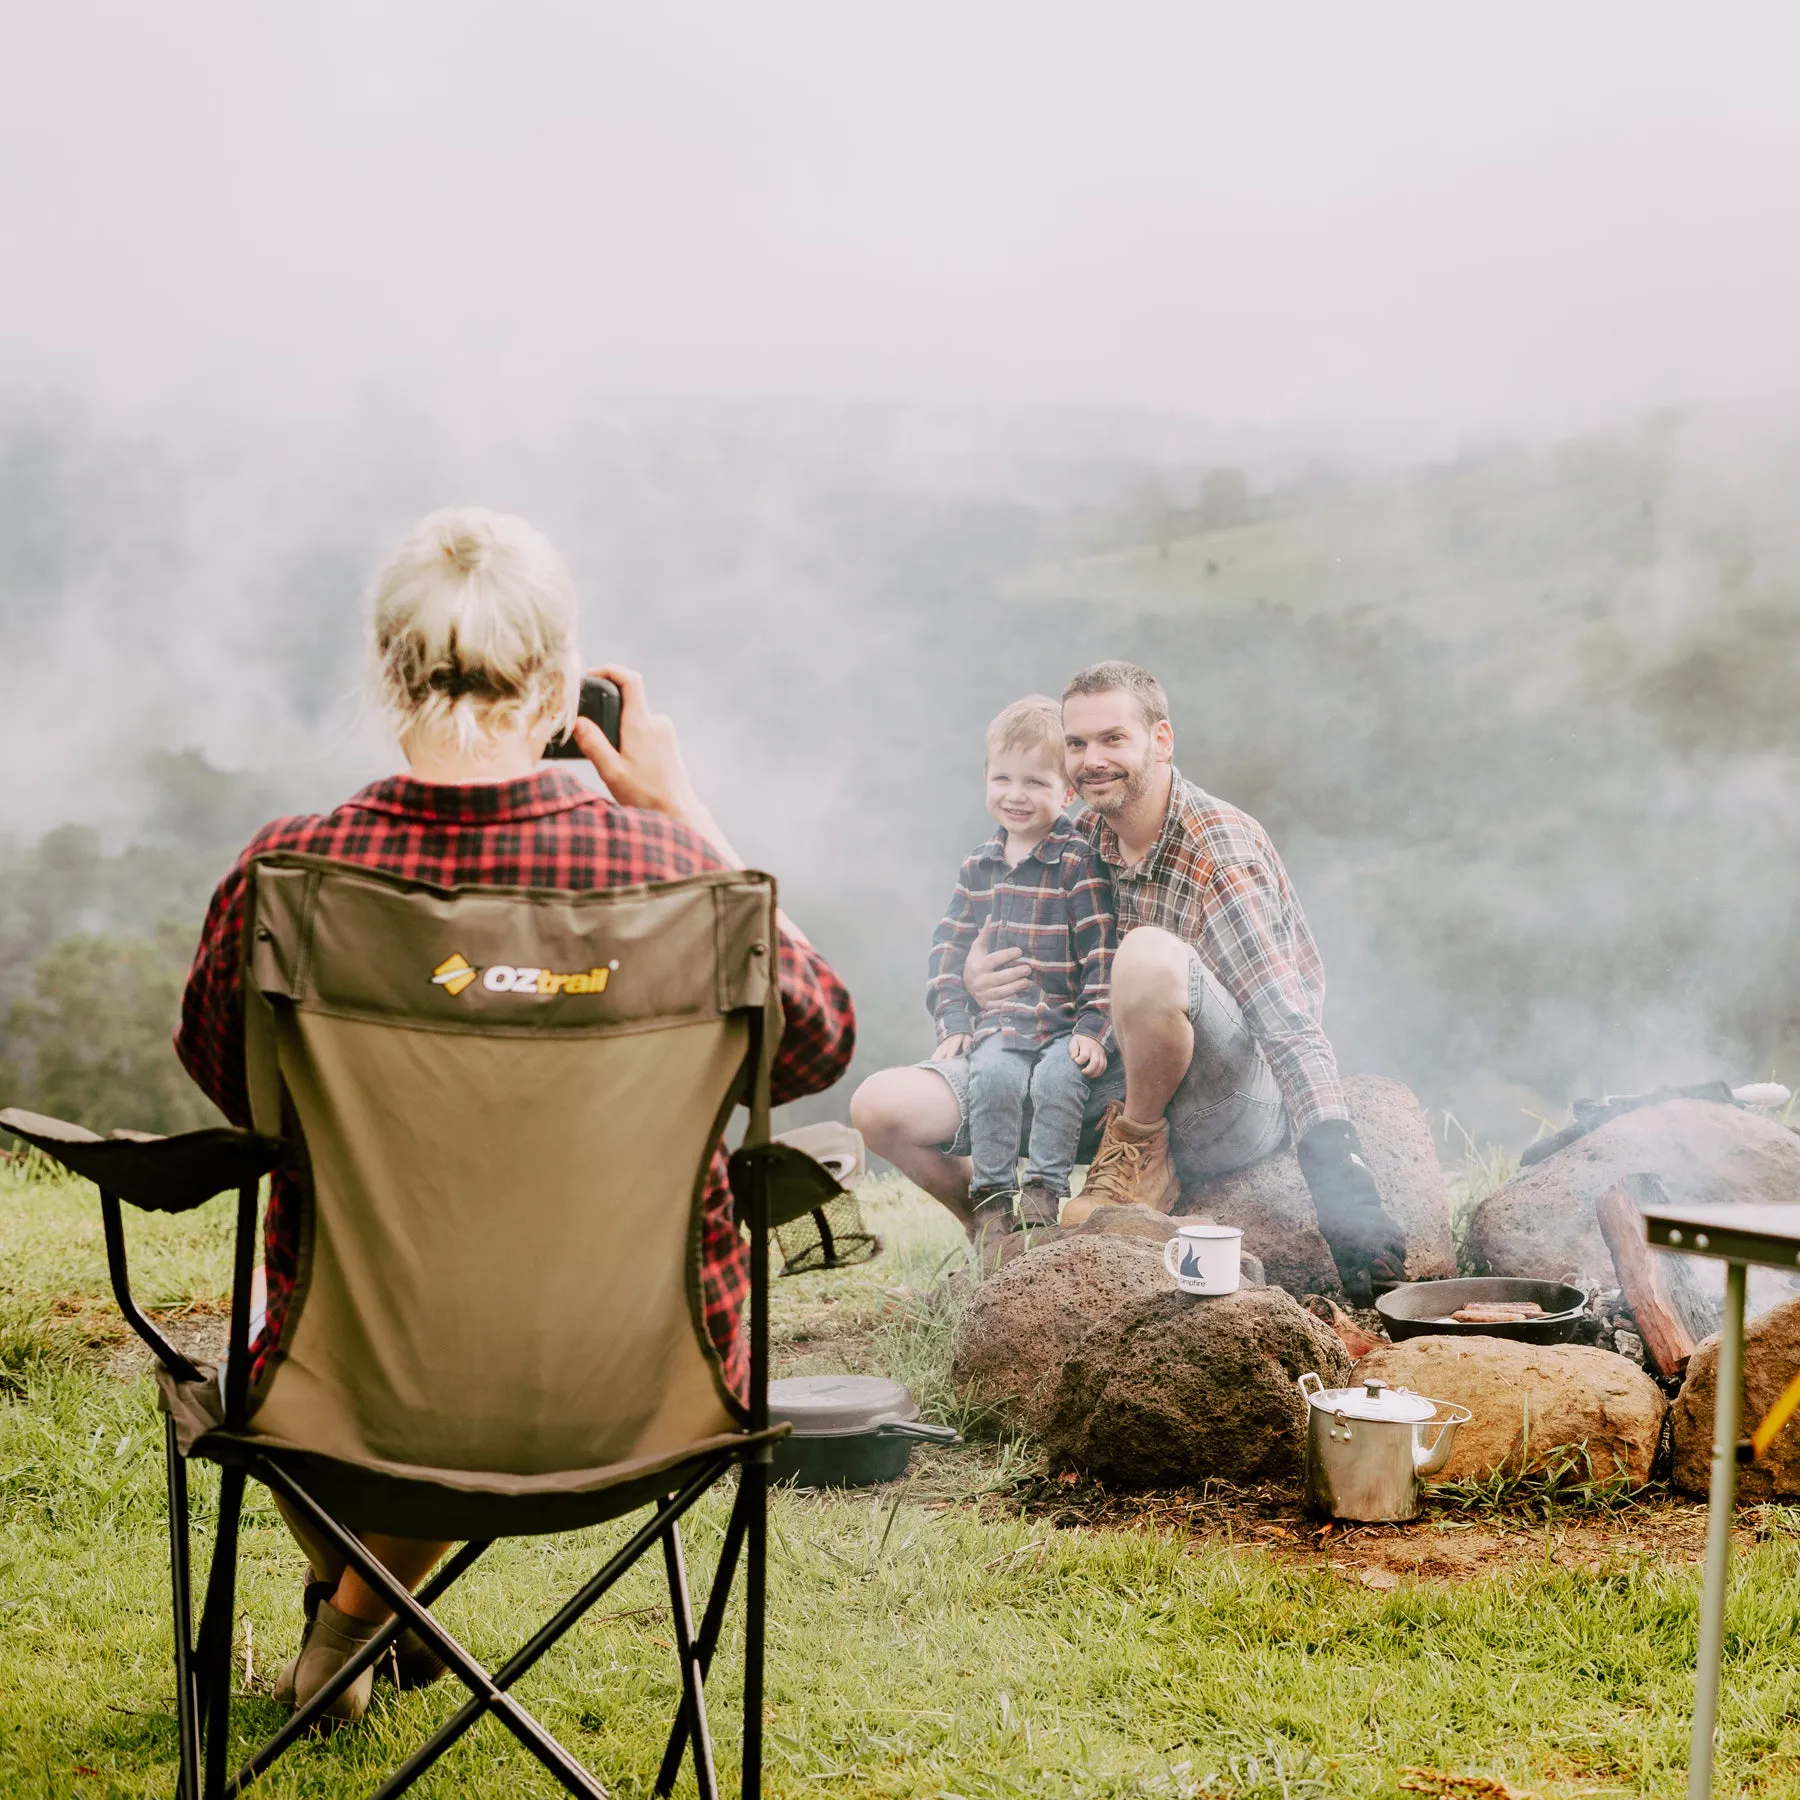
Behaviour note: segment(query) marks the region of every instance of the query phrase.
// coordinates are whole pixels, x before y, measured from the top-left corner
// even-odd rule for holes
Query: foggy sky
[[[1791,403],[1800,393],[1792,324],[1800,314],[1800,17],[1788,6],[1328,4],[980,5],[478,3],[57,5],[8,2],[0,73],[0,381],[68,389],[125,409],[304,411],[373,385],[414,396],[475,432],[575,415],[594,396],[660,394],[1050,405],[1128,403],[1267,425],[1327,420],[1562,426],[1692,398]]]

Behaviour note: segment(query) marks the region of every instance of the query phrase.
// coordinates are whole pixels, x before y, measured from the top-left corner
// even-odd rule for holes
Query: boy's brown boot
[[[1125,1119],[1120,1105],[1115,1103],[1107,1109],[1102,1140],[1089,1168],[1082,1192],[1063,1207],[1062,1223],[1065,1228],[1084,1222],[1099,1204],[1144,1205],[1166,1214],[1180,1196],[1180,1183],[1172,1160],[1169,1123],[1164,1119],[1151,1126],[1142,1126]]]
[[[1056,1227],[1062,1198],[1040,1182],[1029,1182],[1020,1192],[1017,1205],[1017,1221],[1020,1228],[1034,1230]]]

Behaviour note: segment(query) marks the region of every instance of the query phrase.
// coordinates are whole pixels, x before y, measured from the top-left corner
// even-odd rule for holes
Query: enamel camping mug
[[[1243,1233],[1240,1228],[1210,1223],[1185,1224],[1164,1244],[1164,1267],[1183,1291],[1198,1295],[1218,1296],[1236,1291],[1240,1284],[1240,1252]]]

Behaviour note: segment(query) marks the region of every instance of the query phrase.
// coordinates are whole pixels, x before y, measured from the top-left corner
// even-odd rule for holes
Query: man
[[[1404,1279],[1404,1237],[1382,1204],[1350,1118],[1332,1048],[1322,1029],[1323,967],[1300,905],[1272,843],[1257,822],[1184,779],[1175,767],[1173,732],[1161,683],[1134,664],[1108,660],[1077,674],[1062,695],[1067,775],[1089,810],[1084,822],[1112,879],[1119,939],[1111,987],[1116,1066],[1094,1084],[1089,1102],[1105,1120],[1082,1194],[1063,1209],[1063,1224],[1079,1223],[1099,1203],[1144,1203],[1166,1213],[1186,1184],[1242,1167],[1292,1142],[1348,1295],[1365,1305],[1374,1289]],[[869,1144],[968,1223],[967,1075],[948,1062],[877,1073],[857,1090],[851,1113]],[[1018,948],[991,953],[982,943],[970,952],[962,979],[973,1002],[984,1009],[1029,990],[1033,974]]]

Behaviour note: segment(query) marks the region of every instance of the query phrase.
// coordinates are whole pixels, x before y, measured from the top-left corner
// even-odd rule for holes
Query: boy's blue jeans
[[[1040,1183],[1057,1197],[1066,1197],[1088,1097],[1088,1080],[1069,1053],[1069,1036],[1055,1038],[1038,1049],[1004,1047],[1001,1032],[982,1038],[970,1053],[970,1128],[974,1192],[1014,1188],[1027,1095],[1032,1108],[1026,1183]]]

